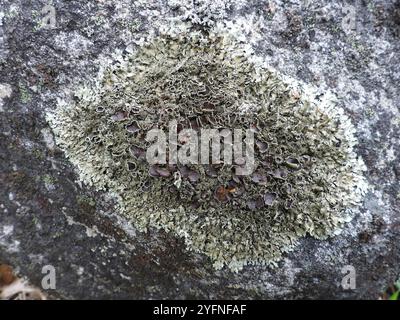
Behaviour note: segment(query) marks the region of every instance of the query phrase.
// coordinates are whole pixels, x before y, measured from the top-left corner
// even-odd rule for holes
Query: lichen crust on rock
[[[56,141],[76,167],[80,177],[86,184],[113,194],[118,201],[119,209],[141,232],[151,228],[162,229],[184,239],[188,249],[206,254],[217,269],[226,266],[235,272],[249,264],[274,265],[307,234],[322,240],[338,234],[353,217],[367,189],[366,181],[363,176],[364,164],[354,151],[356,143],[355,130],[344,111],[337,106],[329,94],[321,95],[308,86],[278,73],[264,63],[249,47],[227,34],[208,31],[180,35],[162,34],[147,40],[135,50],[116,56],[113,62],[103,67],[96,80],[77,89],[72,101],[60,101],[56,109],[48,114],[47,118],[56,135]],[[149,143],[145,138],[148,131],[155,128],[167,130],[171,120],[176,120],[180,128],[203,129],[251,129],[255,137],[255,171],[247,176],[235,175],[235,165],[214,164],[208,165],[195,164],[155,166],[148,163],[144,156]]]

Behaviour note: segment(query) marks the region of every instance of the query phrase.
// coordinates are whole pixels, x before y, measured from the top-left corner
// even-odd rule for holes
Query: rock
[[[400,266],[400,189],[398,164],[400,160],[400,86],[399,1],[389,0],[370,5],[358,4],[345,10],[340,5],[329,1],[292,1],[288,4],[277,1],[212,1],[213,5],[194,8],[186,1],[161,7],[159,2],[130,2],[126,0],[93,2],[53,1],[54,12],[48,8],[44,11],[40,2],[21,3],[9,0],[2,0],[0,16],[0,264],[10,265],[35,286],[40,287],[46,265],[55,266],[57,288],[45,290],[49,298],[227,298],[335,298],[359,298],[376,299],[382,291],[398,277]],[[128,50],[159,25],[167,23],[168,17],[190,20],[203,26],[215,25],[216,21],[232,20],[244,39],[278,71],[325,90],[332,90],[356,127],[359,144],[358,152],[367,165],[367,177],[371,190],[366,197],[359,214],[340,235],[324,241],[306,238],[274,268],[248,266],[236,274],[226,269],[216,271],[206,256],[186,251],[182,240],[160,231],[152,230],[142,234],[119,216],[114,203],[110,197],[78,182],[76,172],[63,153],[55,146],[51,131],[45,120],[45,114],[54,107],[58,100],[70,95],[73,84],[88,81],[98,72],[100,63],[117,50]],[[351,271],[354,266],[356,289],[343,289],[342,280]]]

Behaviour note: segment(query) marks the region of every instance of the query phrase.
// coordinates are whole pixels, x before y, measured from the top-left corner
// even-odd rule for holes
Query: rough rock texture
[[[57,289],[46,291],[51,298],[297,298],[377,298],[381,291],[398,277],[400,257],[400,89],[400,1],[361,1],[354,3],[342,1],[296,1],[224,1],[233,5],[223,6],[217,0],[207,13],[190,6],[180,8],[176,1],[51,1],[55,11],[55,26],[42,26],[42,19],[49,14],[48,10],[41,11],[48,1],[8,1],[0,0],[0,261],[10,264],[35,285],[40,286],[43,265],[54,265],[57,277]],[[184,248],[182,240],[158,231],[138,232],[118,215],[113,202],[106,194],[97,193],[78,182],[74,169],[55,144],[52,133],[44,118],[46,111],[53,108],[57,100],[70,93],[71,85],[91,79],[97,73],[99,61],[138,42],[142,36],[166,22],[172,17],[210,24],[223,19],[232,20],[255,49],[278,71],[305,82],[334,92],[356,127],[360,154],[368,167],[367,178],[371,188],[358,215],[340,236],[324,241],[307,238],[274,269],[249,266],[237,274],[225,269],[216,272],[206,257],[188,252]],[[356,272],[356,290],[344,290],[341,285],[345,265],[353,265]]]

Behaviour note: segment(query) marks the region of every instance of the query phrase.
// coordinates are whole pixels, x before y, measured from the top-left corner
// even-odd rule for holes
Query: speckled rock
[[[316,1],[214,1],[211,7],[204,0],[197,6],[190,5],[191,1],[53,1],[45,7],[41,1],[0,1],[0,261],[11,265],[34,285],[41,286],[43,265],[55,266],[57,283],[56,289],[46,291],[50,298],[172,298],[377,298],[380,292],[397,278],[400,270],[400,87],[400,1],[365,1],[352,5],[346,2]],[[359,214],[339,236],[323,241],[307,238],[274,269],[252,266],[235,273],[225,269],[215,271],[210,260],[204,256],[186,251],[182,240],[160,231],[139,232],[119,215],[111,197],[80,184],[72,166],[55,143],[52,131],[45,120],[45,114],[56,105],[57,100],[70,95],[72,85],[89,81],[98,72],[100,62],[112,56],[116,50],[125,50],[141,42],[141,38],[175,22],[184,21],[200,27],[229,27],[244,39],[278,71],[291,77],[334,93],[357,129],[358,151],[368,168],[366,175],[371,188],[365,199]],[[343,267],[352,265],[356,273],[356,289],[342,288]]]

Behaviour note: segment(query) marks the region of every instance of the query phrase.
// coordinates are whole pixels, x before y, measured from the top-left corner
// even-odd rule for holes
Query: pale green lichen
[[[338,233],[353,216],[353,210],[360,202],[366,186],[362,173],[363,165],[352,149],[355,144],[354,129],[341,109],[337,108],[327,97],[323,98],[292,80],[279,75],[267,67],[244,46],[227,34],[199,33],[178,36],[161,35],[141,46],[137,51],[116,57],[114,63],[104,67],[96,84],[79,88],[73,103],[61,103],[48,117],[59,144],[77,167],[82,180],[98,189],[107,190],[118,198],[121,212],[128,217],[139,230],[145,231],[149,227],[163,229],[185,239],[188,249],[204,253],[211,258],[216,268],[226,266],[237,271],[247,264],[263,264],[272,265],[281,258],[283,253],[292,249],[299,239],[308,234],[321,240]],[[181,126],[201,128],[254,128],[257,145],[255,154],[257,169],[253,175],[240,177],[235,176],[231,166],[214,166],[214,174],[207,174],[208,167],[201,165],[163,167],[151,175],[152,168],[139,156],[148,145],[144,138],[147,131],[155,127],[167,129],[168,120],[177,119]],[[182,177],[177,188],[176,171]]]
[[[21,82],[19,84],[19,89],[21,102],[25,104],[29,102],[31,100],[31,96],[28,90],[25,85]]]

